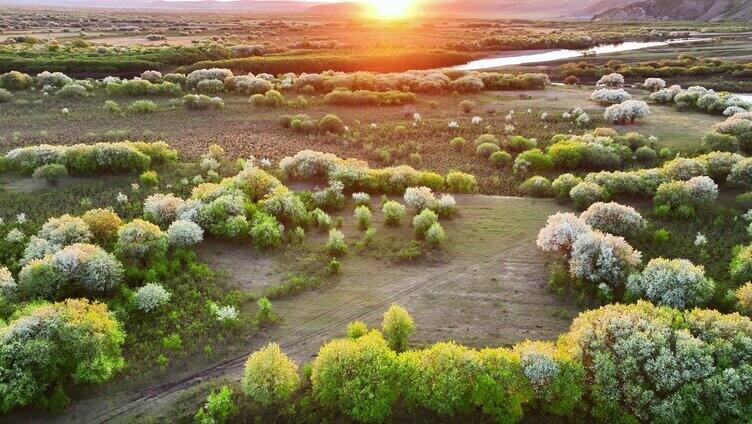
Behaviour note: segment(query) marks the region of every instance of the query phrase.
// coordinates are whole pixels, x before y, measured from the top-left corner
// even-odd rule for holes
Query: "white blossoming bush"
[[[0,302],[5,299],[14,295],[17,289],[17,285],[14,279],[12,274],[7,267],[0,267]]]
[[[569,262],[571,276],[582,279],[596,285],[603,283],[612,288],[622,288],[626,282],[629,274],[641,264],[641,253],[637,251],[621,237],[603,233],[596,230],[579,235],[572,245],[571,257]]]
[[[621,103],[612,105],[607,108],[604,113],[604,119],[610,122],[621,125],[635,122],[635,120],[645,117],[651,113],[649,107],[646,102],[639,100],[627,100]]]
[[[361,229],[365,229],[369,228],[371,224],[372,216],[371,210],[367,207],[362,205],[356,207],[354,211],[354,215],[357,225]]]
[[[223,323],[230,323],[236,321],[239,315],[238,309],[234,306],[229,305],[221,306],[217,305],[217,304],[213,302],[209,305],[212,313],[217,321]]]
[[[47,240],[52,244],[62,246],[77,243],[87,243],[91,240],[93,236],[87,224],[82,218],[76,217],[67,214],[56,218],[50,218],[42,227],[36,235],[39,238]]]
[[[752,158],[745,158],[733,165],[728,176],[728,182],[737,186],[747,188],[747,189],[752,188]]]
[[[457,204],[455,199],[453,195],[447,194],[442,194],[430,209],[437,213],[440,217],[446,217],[455,215],[457,211]]]
[[[575,240],[581,235],[592,231],[587,223],[575,214],[571,213],[557,213],[548,217],[546,225],[539,232],[537,238],[537,242],[538,247],[545,251],[556,251],[564,253],[569,253]]]
[[[661,184],[656,191],[653,201],[656,206],[666,205],[672,208],[678,207],[684,205],[689,205],[695,207],[703,207],[712,204],[718,196],[718,186],[712,179],[706,176],[691,177],[688,181],[672,181]]]
[[[560,372],[560,366],[557,360],[554,345],[542,342],[532,342],[528,341],[515,346],[515,351],[520,355],[520,362],[523,372],[535,389],[538,390],[551,384]]]
[[[409,187],[406,189],[403,197],[405,204],[413,208],[417,211],[432,207],[436,203],[436,199],[431,189],[422,185],[421,187]]]
[[[370,207],[371,198],[369,194],[368,193],[360,192],[355,192],[357,193],[352,193],[352,198],[356,206],[365,206]]]
[[[623,86],[625,82],[623,75],[616,73],[613,73],[602,76],[595,85],[618,86]]]
[[[337,229],[331,229],[329,232],[329,237],[326,246],[327,251],[332,254],[340,254],[345,253],[347,249],[347,245],[345,241],[345,237],[341,231]]]
[[[188,74],[186,84],[187,82],[188,87],[192,88],[197,86],[199,82],[207,80],[218,80],[224,82],[226,79],[234,76],[231,70],[220,68],[212,68],[210,69],[202,69],[196,70]]]
[[[584,222],[593,228],[608,233],[621,236],[627,236],[639,234],[646,228],[647,223],[640,213],[632,207],[613,202],[606,203],[600,202],[595,202],[579,216]]]
[[[145,219],[150,221],[159,225],[167,225],[174,221],[177,217],[178,211],[184,204],[184,200],[171,194],[167,194],[157,193],[146,198],[144,202],[143,211],[144,211],[143,215]]]
[[[18,285],[20,291],[24,297],[34,299],[47,299],[51,300],[81,291],[95,295],[100,295],[111,292],[120,284],[123,278],[123,267],[113,255],[94,245],[78,243],[65,247],[41,259],[35,259],[28,262],[20,271]]]
[[[552,181],[551,186],[551,190],[555,197],[559,199],[565,199],[569,198],[570,191],[577,185],[582,181],[582,179],[570,173],[566,173],[560,175]]]
[[[658,104],[673,104],[676,94],[680,92],[681,88],[678,86],[672,86],[668,88],[663,88],[656,91],[650,94],[649,99],[653,101]]]
[[[655,92],[665,88],[666,84],[665,80],[658,78],[652,77],[654,78],[648,78],[643,82],[643,87],[647,90]]]
[[[697,266],[684,259],[676,259],[670,260],[662,258],[655,258],[650,261],[642,272],[630,275],[627,285],[627,289],[634,294],[658,304],[664,305],[679,309],[684,309],[703,305],[712,295],[714,288],[714,282],[706,277],[703,266]]]
[[[167,231],[167,238],[170,246],[179,247],[187,247],[202,243],[204,231],[199,225],[191,221],[183,220],[175,220],[169,227]]]
[[[149,283],[137,290],[133,297],[133,301],[135,308],[143,312],[148,313],[155,311],[168,302],[172,295],[161,285],[153,283]]]
[[[601,422],[683,423],[701,417],[708,422],[743,422],[752,416],[752,405],[748,400],[752,392],[752,369],[749,362],[752,355],[752,321],[734,314],[725,315],[716,311],[696,309],[684,312],[655,306],[642,301],[632,305],[612,305],[580,314],[559,343],[565,346],[572,346],[573,360],[584,367],[586,409]]]
[[[590,99],[596,102],[601,105],[605,106],[617,104],[621,103],[627,100],[632,100],[632,95],[621,88],[617,89],[612,89],[602,88],[594,91],[591,95]]]
[[[73,79],[61,72],[52,72],[44,71],[36,75],[37,82],[37,86],[40,87],[50,86],[51,87],[62,87],[73,82]]]

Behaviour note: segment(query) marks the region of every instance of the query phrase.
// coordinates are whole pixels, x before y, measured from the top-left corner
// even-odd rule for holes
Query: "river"
[[[489,58],[472,61],[466,64],[453,67],[452,69],[470,71],[474,71],[508,66],[546,62],[625,51],[638,50],[646,48],[663,46],[673,44],[686,43],[701,40],[701,38],[692,38],[688,39],[675,39],[663,41],[647,42],[627,42],[619,44],[602,45],[586,50],[576,50],[564,49],[517,55],[507,55],[500,57]]]

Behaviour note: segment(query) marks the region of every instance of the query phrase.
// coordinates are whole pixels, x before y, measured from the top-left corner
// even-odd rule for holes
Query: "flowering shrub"
[[[170,246],[183,247],[193,246],[202,242],[204,231],[199,225],[191,221],[183,220],[177,220],[172,222],[167,230],[167,238]]]
[[[593,204],[581,214],[580,218],[587,224],[593,228],[611,234],[623,236],[635,235],[644,230],[647,224],[638,211],[631,207],[614,202],[606,203],[598,202]]]
[[[745,158],[740,160],[731,167],[731,170],[728,176],[728,181],[737,186],[747,188],[752,188],[752,158]]]
[[[356,339],[347,338],[330,341],[321,347],[313,363],[311,377],[313,395],[322,407],[337,410],[344,415],[361,422],[383,422],[391,413],[399,393],[397,361],[397,354],[388,347],[387,343],[379,332],[372,331]]]
[[[726,181],[734,165],[743,160],[745,158],[739,154],[720,151],[715,151],[703,155],[697,156],[695,159],[705,164],[707,171],[707,175],[717,182],[721,182]]]
[[[747,283],[740,287],[734,292],[737,303],[736,305],[737,311],[742,314],[748,316],[752,316],[752,282]]]
[[[38,238],[48,240],[51,244],[61,246],[77,243],[88,243],[93,237],[89,227],[83,219],[66,214],[59,217],[50,218],[42,227],[37,234]]]
[[[347,247],[343,233],[337,229],[330,229],[329,233],[329,237],[326,246],[327,251],[332,254],[341,254],[346,252]]]
[[[444,230],[440,223],[436,222],[437,223],[432,224],[425,233],[425,238],[427,242],[433,246],[437,246],[443,244],[446,239],[446,235]]]
[[[692,177],[687,181],[674,181],[663,183],[657,189],[654,198],[655,206],[666,205],[672,208],[684,205],[689,205],[694,207],[711,205],[718,196],[718,186],[712,179],[706,176]]]
[[[597,184],[587,181],[583,181],[575,186],[570,190],[569,195],[576,209],[585,209],[597,201],[604,200],[605,196],[605,193],[602,187]]]
[[[714,282],[706,278],[703,267],[694,265],[690,261],[682,259],[671,260],[660,258],[655,258],[650,261],[642,272],[633,274],[629,278],[626,288],[636,295],[656,303],[680,309],[690,308],[696,306],[702,306],[712,295],[714,288]]]
[[[635,120],[646,117],[650,112],[648,105],[644,101],[636,100],[627,100],[621,103],[612,105],[607,108],[604,113],[604,119],[613,123],[623,125],[629,123],[634,123]]]
[[[423,209],[419,214],[414,217],[412,221],[412,225],[414,229],[416,235],[420,236],[424,236],[427,231],[433,224],[438,223],[438,215],[430,209]]]
[[[665,88],[666,84],[665,80],[658,78],[648,78],[643,82],[643,87],[647,90],[655,92]]]
[[[734,248],[732,259],[729,266],[729,272],[733,280],[741,284],[752,281],[752,246],[738,246]]]
[[[685,312],[656,307],[643,301],[633,305],[612,305],[580,314],[560,343],[576,347],[573,351],[574,359],[584,367],[588,383],[585,387],[586,409],[600,422],[684,422],[701,416],[709,422],[734,422],[752,413],[752,406],[745,400],[750,394],[750,388],[743,383],[751,377],[748,362],[750,348],[745,342],[752,333],[752,324],[748,319],[733,315],[724,315],[715,311],[697,309]]]
[[[625,82],[623,75],[616,73],[613,73],[602,76],[595,85],[618,86],[623,86]]]
[[[405,214],[406,210],[405,206],[393,200],[388,200],[390,201],[385,202],[382,208],[382,211],[384,218],[385,225],[399,225],[400,222]]]
[[[211,97],[201,94],[197,95],[193,94],[187,94],[182,99],[182,103],[185,108],[190,110],[194,110],[223,109],[225,106],[224,100],[219,97]]]
[[[260,202],[261,209],[274,217],[281,222],[286,224],[297,225],[302,223],[306,220],[307,214],[306,208],[301,199],[293,192],[282,186],[281,185]],[[322,204],[316,203],[321,206],[328,206],[325,201]]]
[[[591,231],[590,227],[579,217],[572,213],[557,213],[548,217],[546,226],[539,231],[536,243],[538,247],[545,251],[557,251],[568,254],[571,250],[576,239],[580,236]]]
[[[728,117],[725,121],[715,124],[712,128],[715,132],[736,136],[742,150],[749,152],[752,150],[752,112],[748,112],[744,113],[738,113]]]
[[[371,198],[369,194],[367,193],[362,192],[358,192],[356,193],[352,193],[352,195],[351,196],[356,206],[364,206],[369,207],[371,202]]]
[[[454,172],[449,172],[446,176],[446,182],[447,188],[451,191],[455,193],[470,193],[474,190],[477,185],[475,176],[457,171],[452,171]]]
[[[405,204],[413,208],[418,212],[431,207],[436,203],[436,199],[431,189],[423,186],[424,187],[409,187],[406,189],[403,197]]]
[[[251,237],[255,246],[260,249],[277,247],[281,244],[283,236],[283,227],[273,216],[259,212],[254,215],[253,223],[249,231]]]
[[[174,221],[177,217],[178,211],[184,204],[184,200],[171,194],[165,194],[157,193],[146,198],[144,202],[143,211],[144,218],[159,225],[166,225]]]
[[[370,210],[367,206],[361,206],[363,205],[355,207],[354,214],[357,226],[361,229],[367,229],[371,224],[372,214]]]
[[[157,256],[161,256],[166,252],[168,243],[167,237],[158,226],[144,220],[136,219],[122,226],[118,231],[118,239],[115,247],[117,254],[124,258],[139,260],[149,260]]]
[[[118,143],[98,143],[91,145],[80,144],[63,146],[41,145],[25,147],[14,149],[5,154],[5,162],[11,169],[20,170],[32,170],[46,164],[56,163],[65,166],[69,172],[80,174],[87,174],[103,172],[122,172],[141,171],[154,164],[172,162],[177,159],[177,152],[162,142],[149,143],[141,142],[120,142]]]
[[[573,241],[570,262],[570,272],[573,277],[582,279],[596,285],[605,284],[612,288],[619,288],[624,286],[630,273],[641,264],[641,253],[637,251],[622,238],[595,230],[581,234]]]
[[[172,295],[161,285],[153,283],[149,283],[144,286],[139,288],[134,295],[133,300],[135,307],[142,312],[149,313],[155,311],[168,302]]]
[[[679,157],[667,162],[663,164],[662,170],[666,175],[669,180],[687,180],[696,176],[707,175],[707,168],[705,163],[697,159]]]
[[[281,405],[288,400],[298,387],[300,382],[297,365],[284,354],[276,343],[272,343],[261,349],[251,354],[245,364],[242,384],[243,392],[254,402],[262,406]]]
[[[24,265],[19,274],[18,287],[23,296],[28,298],[49,299],[60,298],[81,291],[95,295],[100,295],[110,292],[119,285],[123,278],[123,267],[112,254],[108,253],[98,246],[78,243],[58,249],[39,259],[30,260]]]
[[[594,91],[591,95],[591,99],[601,105],[605,106],[622,103],[627,100],[631,100],[632,96],[622,88],[616,89],[610,89],[603,88]]]
[[[85,299],[69,299],[63,302],[53,304],[39,303],[28,306],[19,311],[7,325],[0,325],[0,388],[0,411],[7,412],[11,409],[43,401],[53,387],[72,381],[76,383],[101,383],[111,378],[125,365],[121,349],[126,337],[117,321],[111,317],[105,304],[91,303]]]
[[[569,194],[572,189],[580,183],[582,182],[582,179],[570,173],[565,173],[567,174],[562,174],[552,181],[551,186],[551,190],[555,197],[559,199],[565,199],[569,198]]]
[[[209,69],[202,69],[196,70],[192,72],[187,75],[186,82],[187,86],[192,87],[196,87],[199,82],[206,80],[218,80],[224,82],[226,79],[234,76],[231,70],[227,69],[217,68],[213,68]]]
[[[122,221],[116,213],[109,209],[93,209],[84,213],[81,218],[93,235],[94,240],[106,243],[114,238],[118,229],[121,225]]]
[[[549,195],[551,190],[551,182],[547,178],[540,176],[534,176],[529,178],[522,183],[519,188],[520,192],[525,195],[537,197],[545,197]]]
[[[58,164],[46,164],[48,165],[43,165],[35,169],[32,175],[34,178],[46,180],[48,184],[55,185],[59,179],[63,178],[68,176],[67,168],[65,166]]]

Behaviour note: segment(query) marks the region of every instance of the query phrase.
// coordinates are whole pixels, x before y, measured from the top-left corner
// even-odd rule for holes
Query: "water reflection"
[[[676,39],[663,41],[647,42],[627,42],[619,44],[603,45],[586,50],[574,50],[564,49],[538,53],[491,58],[476,60],[463,65],[456,66],[453,69],[470,71],[487,69],[500,67],[533,63],[546,62],[617,52],[634,50],[696,41],[701,39],[693,38],[695,39]]]

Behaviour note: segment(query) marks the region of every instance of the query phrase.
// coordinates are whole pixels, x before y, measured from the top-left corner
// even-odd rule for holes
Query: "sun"
[[[410,10],[411,4],[411,0],[367,0],[373,9],[376,17],[383,19],[394,19],[403,18],[407,16]]]

